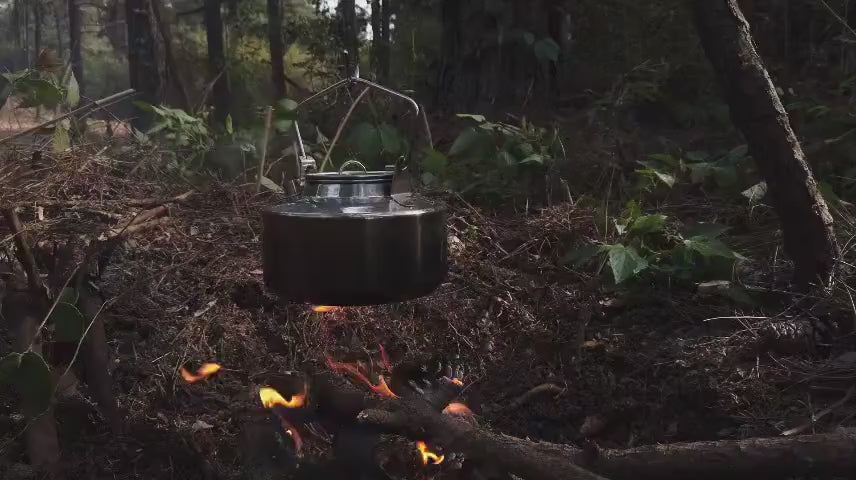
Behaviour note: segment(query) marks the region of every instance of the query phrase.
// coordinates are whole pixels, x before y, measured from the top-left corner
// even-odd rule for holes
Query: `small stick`
[[[130,89],[105,97],[90,104],[85,105],[28,129],[24,130],[1,139],[0,144],[13,140],[54,124],[69,117],[91,109],[95,109],[120,100],[135,93],[135,89]]]
[[[14,236],[13,238],[16,248],[18,259],[24,268],[27,278],[29,287],[32,292],[43,292],[44,288],[40,278],[39,273],[31,248],[29,238],[21,221],[14,208],[7,208],[2,211],[3,216]]]
[[[262,178],[264,175],[265,156],[266,157],[273,111],[273,107],[269,106],[266,108],[265,117],[263,141],[261,147],[256,186],[256,193],[259,193],[261,189]]]
[[[551,383],[545,383],[532,388],[508,404],[503,410],[508,411],[516,409],[520,407],[535,397],[541,395],[549,393],[556,397],[564,393],[566,389]]]
[[[843,397],[822,411],[816,414],[813,414],[811,419],[807,422],[803,424],[785,431],[780,434],[783,436],[791,436],[799,434],[813,427],[819,420],[846,403],[856,394],[856,385],[849,388]]]
[[[336,133],[327,150],[319,171],[323,172],[325,167],[329,160],[333,149],[340,138],[346,124],[356,107],[370,90],[368,86],[356,98],[343,118],[338,127]]]

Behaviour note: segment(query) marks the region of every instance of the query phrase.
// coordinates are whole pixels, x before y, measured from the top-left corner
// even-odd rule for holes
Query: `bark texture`
[[[76,0],[67,0],[68,4],[69,43],[70,47],[70,60],[72,71],[78,84],[81,96],[85,94],[85,85],[82,58],[82,26],[81,21],[80,8]]]
[[[149,0],[125,0],[128,47],[128,59],[130,86],[138,92],[137,100],[152,104],[158,104],[161,86],[161,76],[156,51],[156,46],[153,34],[151,11]],[[136,108],[136,114],[133,123],[136,128],[143,129],[151,123],[151,114]]]
[[[749,150],[767,184],[772,204],[781,220],[785,250],[794,263],[793,283],[798,289],[805,290],[813,283],[828,285],[839,252],[832,230],[832,218],[813,177],[803,152],[769,75],[754,45],[749,26],[738,5],[737,0],[692,0],[691,4],[697,29],[703,48],[716,73],[735,125],[745,136]]]
[[[231,96],[226,69],[223,26],[221,7],[221,0],[205,0],[204,7],[204,20],[206,32],[208,55],[208,61],[213,83],[212,97],[214,108],[214,118],[217,124],[224,125],[231,110]]]
[[[274,95],[274,100],[278,100],[287,96],[284,60],[285,50],[285,46],[283,38],[283,12],[281,0],[267,0],[268,26],[269,45],[271,58],[271,78]]]

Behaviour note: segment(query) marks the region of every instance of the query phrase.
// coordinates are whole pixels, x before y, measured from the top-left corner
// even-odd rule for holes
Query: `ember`
[[[297,408],[302,407],[305,403],[306,398],[305,394],[294,394],[287,400],[277,391],[273,388],[269,387],[263,387],[259,389],[259,396],[261,401],[265,408],[271,408],[275,405],[279,405],[288,408]]]
[[[417,441],[417,448],[421,455],[422,461],[424,465],[436,465],[442,463],[444,459],[444,455],[439,455],[429,450],[427,444],[422,441]]]
[[[318,313],[324,313],[329,312],[336,311],[340,309],[340,307],[334,306],[320,305],[318,306],[314,306],[312,307],[312,311]]]
[[[398,398],[398,395],[391,391],[383,376],[379,375],[378,378],[378,384],[374,385],[365,374],[361,371],[359,367],[353,364],[337,362],[334,361],[328,357],[327,364],[330,369],[337,372],[346,372],[351,374],[377,394],[393,398]]]
[[[195,374],[192,374],[183,367],[180,368],[180,374],[186,382],[193,384],[206,379],[218,372],[222,368],[219,364],[213,363],[206,363],[201,365]]]

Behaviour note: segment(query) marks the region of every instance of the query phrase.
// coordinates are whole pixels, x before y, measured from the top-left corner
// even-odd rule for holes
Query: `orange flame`
[[[383,376],[378,376],[378,385],[374,385],[368,378],[356,365],[347,363],[336,362],[328,357],[327,362],[329,368],[334,371],[339,372],[346,372],[351,374],[364,384],[368,386],[371,390],[380,395],[393,398],[398,398],[398,395],[391,391]]]
[[[464,385],[463,381],[457,378],[452,378],[450,379],[451,383],[452,383],[458,386],[462,386]]]
[[[294,394],[287,400],[274,388],[268,386],[259,388],[259,396],[262,403],[265,408],[272,408],[277,405],[289,408],[298,408],[305,404],[306,398],[306,394]],[[281,423],[283,429],[292,439],[295,446],[295,451],[299,456],[302,448],[302,439],[296,428],[291,425],[284,417],[275,411],[275,412]]]
[[[306,398],[306,394],[294,394],[287,400],[276,390],[271,387],[263,387],[259,389],[259,396],[262,403],[265,408],[271,408],[276,405],[279,405],[288,408],[298,408],[305,405]]]
[[[340,307],[336,306],[318,305],[320,306],[314,306],[312,307],[312,311],[318,313],[324,313],[329,312],[336,311],[340,309]]]
[[[442,413],[449,415],[470,416],[474,415],[472,411],[465,404],[458,402],[453,402],[445,407]]]
[[[444,455],[438,455],[435,453],[430,451],[426,443],[422,441],[417,441],[417,448],[421,455],[422,461],[424,465],[436,465],[442,463],[444,459]]]
[[[206,379],[218,372],[222,368],[219,364],[213,363],[206,363],[201,365],[195,374],[192,374],[183,367],[180,368],[180,373],[185,381],[192,384]]]

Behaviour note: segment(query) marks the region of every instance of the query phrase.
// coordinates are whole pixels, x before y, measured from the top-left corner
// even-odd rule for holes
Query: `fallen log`
[[[312,402],[327,416],[334,415],[341,419],[356,417],[357,422],[416,440],[429,439],[449,452],[463,453],[469,460],[485,463],[528,480],[558,480],[610,478],[614,480],[748,478],[785,478],[802,475],[838,475],[849,477],[856,469],[856,431],[802,436],[713,441],[645,446],[628,449],[589,450],[573,446],[531,441],[493,432],[475,424],[441,413],[442,408],[461,392],[461,386],[444,381],[437,390],[429,395],[406,395],[399,398],[381,398],[369,393],[355,391],[353,386],[334,381],[329,374],[312,376]]]

